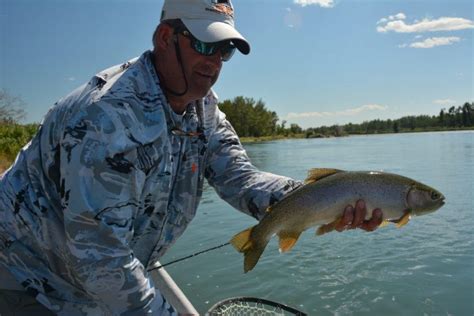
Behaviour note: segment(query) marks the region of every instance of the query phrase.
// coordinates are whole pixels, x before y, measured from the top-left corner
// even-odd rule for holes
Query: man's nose
[[[222,54],[220,50],[219,49],[216,53],[208,57],[206,60],[215,67],[220,68],[222,65]]]

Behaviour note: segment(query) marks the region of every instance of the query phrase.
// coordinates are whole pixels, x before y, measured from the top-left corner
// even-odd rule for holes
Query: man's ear
[[[165,50],[173,43],[174,31],[174,30],[170,25],[166,24],[162,24],[157,27],[157,28],[154,35],[154,43],[155,47],[161,50]]]

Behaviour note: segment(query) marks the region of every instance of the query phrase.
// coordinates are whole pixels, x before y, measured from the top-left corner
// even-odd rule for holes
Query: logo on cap
[[[208,11],[215,12],[221,14],[223,14],[232,18],[234,17],[234,11],[231,3],[230,0],[211,0],[212,6],[213,7],[207,7],[206,10]]]

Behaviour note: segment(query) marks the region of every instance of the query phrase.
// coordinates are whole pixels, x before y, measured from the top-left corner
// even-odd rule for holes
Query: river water
[[[312,228],[303,233],[295,247],[289,253],[279,254],[276,237],[271,240],[255,269],[246,274],[243,273],[243,257],[229,246],[168,266],[168,271],[200,313],[204,313],[215,303],[226,298],[240,296],[255,296],[286,304],[313,315],[474,315],[474,189],[474,131],[449,132],[354,136],[339,138],[277,141],[244,145],[252,161],[259,169],[303,180],[309,168],[326,167],[348,170],[377,170],[401,174],[425,183],[441,191],[446,197],[446,204],[437,212],[413,219],[401,229],[388,226],[371,233],[355,230],[342,233],[332,233],[316,237]],[[188,229],[161,261],[163,263],[224,243],[236,233],[256,223],[254,219],[237,211],[221,200],[209,186],[205,191],[196,217]]]

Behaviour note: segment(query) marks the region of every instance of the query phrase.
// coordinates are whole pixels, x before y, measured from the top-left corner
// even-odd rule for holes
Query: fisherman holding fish
[[[165,315],[177,314],[155,287],[147,269],[169,249],[193,219],[200,200],[205,178],[219,196],[237,209],[259,220],[264,219],[267,210],[304,189],[303,183],[289,178],[257,170],[251,163],[234,130],[217,106],[217,97],[212,88],[223,66],[237,49],[244,55],[250,52],[249,42],[234,28],[234,11],[230,0],[165,0],[160,22],[153,35],[153,50],[144,52],[141,56],[98,73],[88,82],[58,102],[47,114],[37,134],[19,154],[13,166],[0,177],[0,315],[10,315],[15,309],[18,315],[93,315],[140,314]],[[326,216],[333,220],[331,228],[340,231],[357,228],[372,232],[381,224],[383,215],[379,205],[372,205],[367,209],[363,196],[353,194],[337,205],[338,216]],[[281,233],[284,247],[291,248],[298,232],[290,229]],[[249,239],[235,238],[232,243],[244,253],[252,244]],[[324,203],[316,196],[311,203]],[[285,218],[292,218],[289,207]],[[363,184],[355,181],[354,188]],[[252,237],[250,229],[245,235]],[[304,224],[298,230],[307,229]]]

